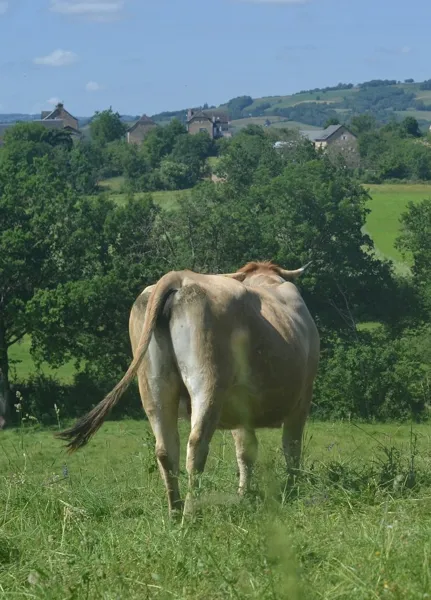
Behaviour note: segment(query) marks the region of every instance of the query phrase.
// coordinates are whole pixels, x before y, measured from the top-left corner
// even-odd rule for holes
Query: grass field
[[[159,191],[148,193],[138,193],[132,194],[137,198],[143,198],[150,195],[155,203],[166,209],[171,209],[175,207],[178,201],[178,199],[188,194],[190,190],[176,190],[172,191]],[[115,177],[99,182],[99,187],[104,191],[109,193],[112,200],[120,205],[125,204],[127,199],[127,194],[124,190],[125,177]]]
[[[345,90],[336,90],[325,92],[301,93],[284,96],[263,97],[254,100],[252,104],[246,108],[244,112],[251,111],[257,108],[264,103],[271,103],[271,109],[275,107],[280,108],[288,108],[304,102],[326,102],[330,103],[341,102],[345,96],[349,96],[358,92],[357,88]]]
[[[420,111],[412,109],[411,110],[401,111],[395,111],[395,114],[402,119],[406,118],[407,117],[412,117],[420,121],[425,120],[423,121],[431,122],[431,111]]]
[[[280,117],[275,117],[251,117],[232,121],[231,125],[233,129],[240,129],[252,124],[254,125],[263,126],[266,120],[269,119],[271,123],[270,127],[273,128],[300,129],[304,129],[308,130],[317,129],[317,127],[303,123],[295,121],[289,121]]]
[[[30,354],[31,340],[29,336],[25,336],[22,341],[11,346],[9,353],[9,357],[11,362],[12,378],[16,375],[17,380],[21,381],[36,373],[36,368]],[[54,377],[65,383],[72,382],[75,371],[74,365],[71,362],[57,369],[53,369],[47,364],[43,364],[41,367],[45,375],[49,375]]]
[[[414,426],[419,446],[411,446],[409,426],[367,425],[360,429],[350,424],[311,423],[307,431],[303,472],[294,486],[286,486],[279,431],[264,431],[259,435],[260,451],[252,495],[240,503],[236,496],[236,467],[230,433],[217,433],[213,440],[199,499],[201,510],[195,522],[178,523],[168,521],[164,491],[155,465],[152,436],[147,423],[126,421],[106,424],[89,446],[75,456],[67,457],[51,431],[7,431],[0,434],[0,597],[48,599],[210,599],[367,600],[372,598],[422,600],[431,594],[431,426]],[[187,430],[185,424],[181,428],[183,453]],[[185,489],[185,474],[181,474],[181,489]]]
[[[400,224],[399,220],[401,215],[406,209],[409,201],[418,202],[426,198],[431,198],[431,185],[421,184],[384,184],[382,185],[365,185],[365,189],[369,189],[372,199],[369,204],[371,211],[367,219],[366,230],[373,239],[377,249],[381,254],[395,261],[398,265],[405,261],[399,251],[394,246],[395,241],[399,234],[400,228]]]

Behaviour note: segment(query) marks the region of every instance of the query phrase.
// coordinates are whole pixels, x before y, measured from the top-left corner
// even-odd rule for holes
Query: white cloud
[[[411,48],[408,46],[403,46],[401,49],[401,53],[403,54],[407,54],[411,52]]]
[[[94,81],[89,81],[85,86],[86,91],[91,92],[96,92],[101,90],[102,88],[100,84]]]
[[[57,49],[50,54],[46,56],[41,57],[37,57],[33,59],[34,64],[42,65],[46,66],[55,67],[68,66],[74,63],[79,59],[76,53],[70,51],[66,51],[61,49]]]
[[[61,102],[59,98],[57,97],[51,97],[51,98],[47,100],[47,104],[49,104],[55,106]]]
[[[94,20],[98,20],[102,21],[113,20],[119,17],[125,6],[125,0],[106,0],[102,1],[94,0],[51,0],[51,11],[56,12],[63,15],[83,17]]]
[[[4,0],[0,1],[0,15],[2,15],[6,13],[9,7],[9,2],[7,1],[2,1]]]

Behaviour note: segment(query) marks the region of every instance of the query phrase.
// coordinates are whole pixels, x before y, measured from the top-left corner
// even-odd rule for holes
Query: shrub
[[[366,420],[381,420],[414,418],[419,419],[425,415],[425,410],[431,396],[429,381],[430,369],[422,363],[415,346],[410,337],[393,340],[381,329],[374,332],[359,332],[353,341],[337,340],[328,350],[324,350],[317,380],[314,401],[316,405],[314,414],[322,418],[358,418]]]

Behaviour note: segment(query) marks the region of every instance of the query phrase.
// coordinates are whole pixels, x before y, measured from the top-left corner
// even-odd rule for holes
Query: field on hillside
[[[393,260],[399,264],[405,261],[394,245],[400,230],[400,224],[399,220],[402,213],[406,211],[407,206],[410,201],[417,202],[427,198],[431,198],[431,185],[427,184],[385,184],[381,185],[365,185],[364,188],[369,189],[372,200],[368,203],[371,211],[367,218],[366,230],[373,239],[377,250],[383,255]]]
[[[317,129],[316,127],[303,123],[296,121],[289,121],[280,117],[250,117],[242,119],[234,120],[231,122],[231,126],[234,130],[243,128],[249,125],[254,125],[263,126],[268,118],[271,122],[270,128],[303,129]]]
[[[349,96],[358,92],[357,88],[351,88],[353,89],[337,90],[325,92],[299,93],[290,95],[282,96],[264,97],[256,99],[254,101],[251,105],[246,107],[245,112],[254,110],[264,103],[271,103],[272,107],[283,108],[288,108],[304,102],[329,102],[327,103],[341,102],[345,96]]]
[[[201,511],[194,522],[181,523],[168,521],[165,495],[155,463],[152,434],[146,421],[107,423],[86,449],[69,458],[51,431],[8,431],[0,433],[0,596],[5,598],[64,599],[207,599],[312,600],[425,599],[431,593],[431,426],[414,426],[412,436],[408,425],[366,425],[359,429],[350,423],[312,423],[307,430],[303,472],[293,487],[286,484],[279,431],[260,432],[260,451],[252,494],[240,503],[236,495],[236,467],[231,436],[229,432],[215,434],[198,500]],[[187,428],[185,423],[181,428],[183,460]],[[184,491],[186,478],[182,470],[180,480]]]

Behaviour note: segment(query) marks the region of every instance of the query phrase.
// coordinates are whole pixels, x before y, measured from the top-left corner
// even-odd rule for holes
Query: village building
[[[41,116],[41,121],[49,122],[54,120],[63,122],[63,128],[68,130],[72,133],[76,133],[79,132],[79,124],[78,119],[69,113],[64,107],[64,103],[58,103],[55,108],[51,111],[42,111]]]
[[[144,114],[140,118],[135,124],[128,129],[127,134],[127,143],[142,144],[145,139],[150,131],[158,125],[150,118]]]
[[[212,139],[216,139],[222,137],[231,137],[231,132],[229,132],[229,118],[226,112],[215,110],[197,110],[189,109],[187,117],[187,129],[190,134],[196,134],[202,132],[207,132]]]
[[[50,111],[43,111],[41,115],[41,119],[38,119],[30,121],[24,121],[27,123],[35,123],[41,125],[46,128],[52,130],[64,130],[71,134],[72,138],[79,138],[81,135],[79,128],[78,120],[65,110],[63,104],[58,104],[54,110]],[[8,123],[0,124],[0,146],[2,146],[5,132],[10,128],[17,124],[16,122],[10,122]]]
[[[302,136],[310,140],[316,148],[324,148],[331,147],[336,148],[342,152],[355,151],[357,150],[357,137],[343,125],[339,124],[337,125],[331,125],[324,129],[308,130],[301,130],[300,132]]]
[[[340,124],[338,125],[331,125],[324,129],[304,130],[299,130],[299,134],[313,143],[316,149],[331,149],[331,151],[336,151],[346,156],[358,155],[358,145],[357,138],[353,133],[348,130],[346,126]],[[292,145],[292,142],[283,141],[279,141],[274,144],[274,148],[278,149]]]

